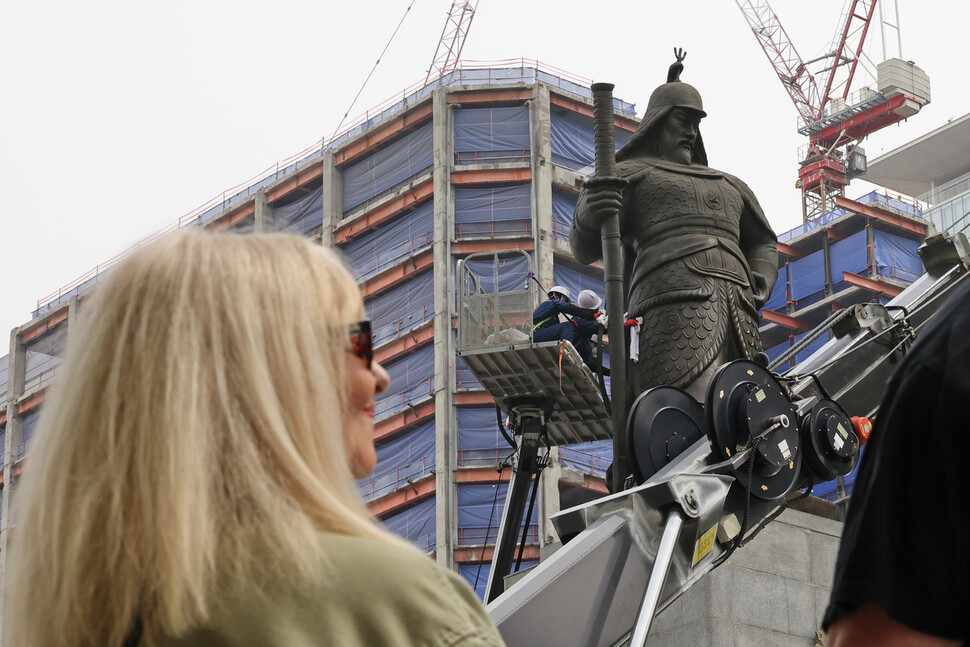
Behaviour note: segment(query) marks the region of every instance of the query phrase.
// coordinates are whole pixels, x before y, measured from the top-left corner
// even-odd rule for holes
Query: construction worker
[[[548,291],[548,299],[539,305],[533,312],[533,338],[534,342],[553,341],[570,341],[588,366],[595,371],[590,340],[591,336],[598,333],[600,325],[607,326],[606,314],[596,309],[584,308],[572,304],[568,288],[557,284]],[[560,315],[566,316],[566,321],[560,321]],[[604,368],[603,375],[609,375],[608,369]]]

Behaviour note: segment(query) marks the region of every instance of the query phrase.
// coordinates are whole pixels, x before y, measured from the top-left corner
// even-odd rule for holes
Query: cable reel
[[[639,486],[699,440],[705,436],[705,419],[702,405],[684,391],[670,386],[659,386],[646,391],[639,396],[631,407],[626,429],[631,468],[635,481]]]
[[[734,471],[740,483],[747,485],[750,476],[750,495],[760,499],[770,501],[781,499],[793,490],[798,480],[801,463],[800,440],[795,407],[786,391],[772,374],[760,365],[748,360],[736,360],[719,367],[708,385],[706,408],[707,432],[715,455],[724,461],[752,447],[753,466],[746,462]]]
[[[859,458],[860,442],[852,422],[848,416],[838,404],[831,400],[823,399],[815,404],[808,415],[801,421],[801,433],[807,465],[818,483],[848,475],[855,467]]]

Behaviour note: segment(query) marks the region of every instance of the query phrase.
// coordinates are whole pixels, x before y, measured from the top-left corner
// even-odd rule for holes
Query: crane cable
[[[371,70],[364,81],[338,125],[331,136],[331,140],[336,136],[344,122],[350,113],[367,84],[400,28],[416,0],[412,0],[405,11],[404,14],[387,42]]]

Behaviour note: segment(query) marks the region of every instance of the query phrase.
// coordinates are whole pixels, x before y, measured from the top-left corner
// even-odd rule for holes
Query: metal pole
[[[538,442],[544,423],[540,417],[531,413],[522,416],[521,429],[522,435],[520,440],[518,461],[507,491],[505,510],[494,550],[485,599],[489,603],[504,592],[504,579],[510,572],[514,558],[518,535],[517,531],[524,513],[530,485],[537,468]]]
[[[644,647],[648,634],[672,560],[672,556],[683,525],[683,518],[679,510],[674,509],[669,513],[648,583],[638,613],[629,645],[633,647]]]
[[[619,213],[611,215],[602,222],[601,229],[606,297],[606,307],[609,320],[608,333],[610,342],[612,423],[613,441],[613,476],[612,491],[619,492],[629,471],[629,464],[625,429],[627,414],[627,371],[625,333],[623,322],[624,306],[623,266],[620,234]],[[591,86],[594,108],[595,176],[587,185],[611,185],[619,191],[626,184],[616,176],[613,95],[613,83],[596,83]]]

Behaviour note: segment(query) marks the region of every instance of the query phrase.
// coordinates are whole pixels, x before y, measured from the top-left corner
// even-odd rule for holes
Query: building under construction
[[[543,286],[564,285],[575,294],[588,287],[603,296],[602,268],[576,264],[569,250],[568,233],[581,183],[592,171],[594,148],[589,81],[530,61],[510,65],[456,70],[398,99],[339,137],[293,159],[270,175],[227,195],[203,211],[183,218],[179,225],[239,232],[293,231],[341,251],[361,287],[375,334],[375,356],[391,374],[390,388],[376,402],[377,469],[358,486],[369,507],[385,525],[463,576],[482,593],[486,581],[510,473],[508,461],[513,451],[500,432],[494,403],[456,354],[456,263],[474,253],[518,249],[528,254],[537,281]],[[869,163],[894,191],[874,193],[856,201],[839,197],[836,210],[778,237],[782,260],[775,290],[763,313],[761,335],[772,358],[779,358],[835,310],[850,304],[890,298],[922,272],[914,249],[935,223],[938,228],[961,227],[969,192],[962,157],[943,155],[927,193],[891,182],[906,179],[909,161],[893,167],[905,150]],[[777,565],[778,572],[758,566],[757,544],[717,573],[718,582],[733,576],[733,586],[781,593],[754,597],[724,615],[732,626],[752,627],[752,635],[813,636],[825,604],[839,528],[834,521],[788,512],[758,541],[791,542],[806,549],[791,557],[797,567]],[[80,304],[103,274],[95,272],[38,304],[34,319],[11,332],[10,353],[0,364],[0,445],[3,451],[2,510],[9,510],[37,421]],[[612,458],[609,441],[551,448],[521,555],[523,567],[544,557],[558,539],[549,521],[551,514],[606,493],[604,474]],[[723,619],[712,610],[725,591],[698,592],[664,614],[656,630],[694,636],[707,645]],[[617,148],[626,142],[638,124],[633,105],[616,101],[615,118]],[[966,116],[927,137],[937,142],[970,132]],[[0,558],[5,569],[12,521],[5,514],[0,522]],[[795,362],[828,340],[822,335],[791,355]],[[710,608],[694,609],[703,594]],[[895,192],[920,193],[918,202]],[[770,609],[785,605],[784,620]]]
[[[341,136],[199,213],[182,219],[180,225],[239,232],[293,231],[340,250],[361,287],[375,334],[375,355],[391,376],[390,387],[376,403],[377,467],[372,477],[360,483],[360,492],[381,521],[447,566],[457,568],[474,587],[484,588],[511,469],[508,460],[513,451],[499,432],[494,404],[455,354],[456,262],[472,253],[517,248],[529,253],[541,285],[565,284],[574,294],[587,287],[603,295],[602,270],[573,263],[568,246],[568,232],[579,189],[594,160],[589,81],[524,61],[513,66],[456,70],[394,102]],[[3,390],[6,410],[0,417],[5,454],[3,508],[7,509],[49,385],[55,377],[72,321],[89,288],[97,284],[104,272],[86,276],[40,305],[32,321],[14,331]],[[528,532],[523,565],[538,560],[540,546],[554,540],[546,520],[561,508],[606,492],[603,475],[611,460],[610,442],[560,448],[554,453]],[[622,144],[637,126],[633,105],[616,102],[617,143]],[[5,556],[8,522],[4,519],[0,551]]]

